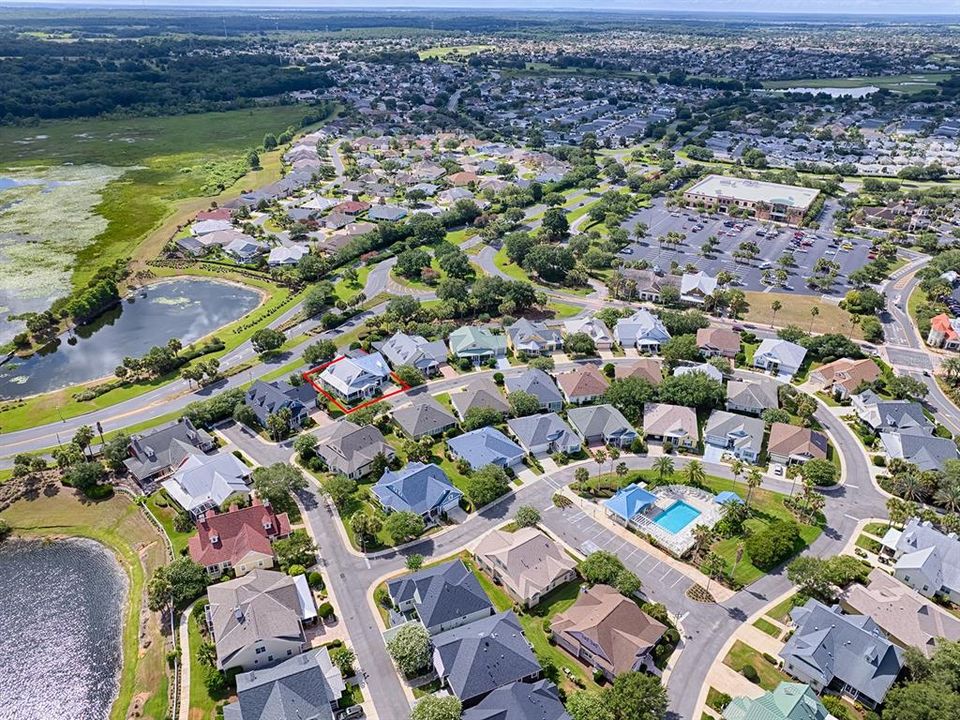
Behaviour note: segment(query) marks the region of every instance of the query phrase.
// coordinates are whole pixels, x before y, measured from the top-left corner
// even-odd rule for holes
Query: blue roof
[[[448,440],[448,446],[455,455],[467,461],[474,470],[490,464],[505,466],[516,463],[525,455],[525,451],[500,431],[491,427],[483,427]]]
[[[656,496],[633,483],[621,489],[612,497],[603,502],[606,508],[625,520],[630,520],[656,501]]]
[[[744,500],[736,493],[731,491],[722,491],[716,495],[715,502],[719,504],[725,504],[729,502],[733,502],[737,504],[743,504]]]
[[[454,487],[441,468],[434,464],[425,464],[416,462],[408,464],[398,471],[385,471],[372,490],[384,508],[393,511],[409,511],[422,515],[435,508],[440,507],[462,496],[461,492]]]

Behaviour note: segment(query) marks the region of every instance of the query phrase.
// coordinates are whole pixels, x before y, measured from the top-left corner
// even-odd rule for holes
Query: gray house
[[[860,421],[875,432],[907,432],[913,434],[933,434],[934,424],[926,417],[920,404],[905,400],[884,400],[871,390],[851,396],[851,404]]]
[[[716,410],[708,418],[704,431],[705,444],[729,453],[740,459],[755,464],[759,458],[762,446],[765,428],[765,423],[762,419]]]
[[[518,682],[496,689],[473,707],[465,710],[460,720],[571,720],[560,700],[556,686],[547,680],[539,680],[532,683]]]
[[[553,379],[543,370],[533,368],[528,370],[519,376],[506,378],[505,384],[509,393],[520,391],[528,393],[536,397],[540,402],[541,409],[555,412],[561,410],[564,404],[563,396]]]
[[[573,408],[568,411],[567,418],[570,425],[586,444],[602,443],[619,447],[629,447],[638,436],[636,431],[617,408],[608,404]]]
[[[492,427],[482,427],[451,439],[447,443],[450,453],[456,458],[465,460],[473,469],[478,469],[487,465],[493,464],[503,468],[511,468],[521,464],[526,452],[500,431]]]
[[[509,346],[516,353],[523,353],[529,356],[549,354],[559,349],[562,345],[562,339],[559,331],[548,327],[543,323],[530,321],[523,317],[507,328],[506,333]]]
[[[730,380],[727,384],[727,391],[726,410],[759,415],[766,409],[779,409],[778,386],[775,380],[758,378],[750,381]]]
[[[581,439],[555,412],[510,419],[507,424],[510,432],[524,449],[532,455],[537,455],[558,452],[570,455],[576,454],[581,449]]]
[[[236,679],[238,700],[223,707],[223,720],[264,720],[270,718],[288,718],[294,711],[298,716],[315,720],[332,720],[334,711],[346,687],[340,671],[332,664],[327,648],[321,647],[290,658],[276,666],[239,674]]]
[[[795,343],[777,338],[764,338],[754,353],[753,363],[754,367],[765,370],[782,377],[788,378],[796,374],[803,364],[807,352],[805,348]]]
[[[344,419],[337,422],[331,434],[319,442],[316,451],[332,472],[343,474],[353,479],[361,478],[370,471],[374,460],[378,454],[383,454],[389,462],[395,457],[395,451],[385,440],[380,430],[375,425],[361,426]]]
[[[895,559],[894,576],[925,597],[943,596],[955,603],[960,603],[960,540],[955,536],[942,533],[928,522],[913,518],[907,523],[902,532],[891,528],[883,540],[884,547],[892,549]]]
[[[430,522],[458,507],[462,494],[452,483],[440,467],[434,464],[426,464],[414,462],[397,471],[387,470],[372,488],[371,492],[385,512],[402,511],[413,512]]]
[[[817,692],[833,689],[870,707],[880,704],[899,674],[903,665],[901,650],[888,640],[877,624],[868,616],[844,614],[839,606],[830,608],[811,598],[806,605],[794,609],[790,615],[797,628],[780,653],[786,673],[812,686]]]
[[[475,704],[492,691],[515,682],[528,682],[540,678],[542,669],[524,635],[518,619],[512,611],[506,611],[433,636],[433,661],[434,667],[443,684],[468,707]]]
[[[943,469],[945,461],[957,459],[958,455],[957,445],[952,439],[923,434],[881,432],[879,438],[889,458],[901,459],[913,464],[923,471],[931,470],[938,471]]]
[[[427,396],[423,399],[412,404],[394,410],[392,416],[394,421],[406,435],[414,439],[419,439],[425,436],[435,437],[457,426],[457,418],[431,397]]]
[[[131,437],[128,449],[130,456],[123,464],[139,483],[143,483],[155,477],[169,472],[183,461],[187,455],[209,451],[213,446],[213,439],[205,430],[195,428],[189,419],[185,417],[176,422],[142,434],[136,434]]]
[[[438,373],[442,363],[446,362],[447,354],[447,348],[443,341],[427,341],[424,337],[417,335],[408,335],[399,331],[384,342],[374,343],[374,347],[381,352],[395,371],[402,365],[410,365],[421,371],[424,375],[429,377]]]
[[[473,380],[461,391],[450,392],[450,400],[457,414],[461,419],[465,419],[469,410],[475,407],[492,409],[503,414],[509,413],[509,405],[497,385],[489,377],[481,377]]]
[[[475,576],[464,564],[462,560],[458,559],[453,561],[419,571],[390,581],[387,590],[397,612],[406,615],[413,612],[432,636],[494,614],[494,608]]]
[[[291,415],[291,426],[295,428],[301,427],[308,417],[309,412],[308,407],[316,402],[316,392],[307,384],[295,387],[284,381],[278,381],[271,382],[257,381],[247,390],[244,400],[245,405],[252,409],[261,425],[266,426],[268,417],[285,408],[289,410]]]

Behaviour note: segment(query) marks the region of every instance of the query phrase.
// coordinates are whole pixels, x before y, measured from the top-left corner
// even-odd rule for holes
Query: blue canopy
[[[606,508],[626,521],[630,520],[656,501],[656,496],[633,483],[619,490],[615,495],[603,502]]]
[[[743,505],[744,501],[737,493],[730,491],[724,491],[717,494],[714,501],[719,504],[726,504],[730,502]]]

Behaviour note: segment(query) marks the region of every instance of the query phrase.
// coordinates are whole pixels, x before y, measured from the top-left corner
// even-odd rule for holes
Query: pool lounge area
[[[603,503],[608,517],[625,526],[650,536],[660,546],[678,558],[684,555],[694,546],[693,528],[701,524],[712,528],[721,518],[724,499],[703,490],[683,485],[671,485],[649,490],[643,485],[632,484],[623,488]]]

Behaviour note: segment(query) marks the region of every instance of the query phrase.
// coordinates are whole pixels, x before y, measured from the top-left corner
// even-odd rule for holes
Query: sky
[[[960,0],[778,0],[772,3],[768,0],[521,0],[384,0],[188,0],[177,2],[173,0],[3,0],[3,4],[37,4],[85,7],[90,6],[117,5],[145,7],[175,4],[179,7],[194,7],[304,9],[438,9],[483,10],[505,9],[520,10],[561,10],[678,11],[724,13],[781,13],[867,15],[902,14],[943,14],[960,15]]]

